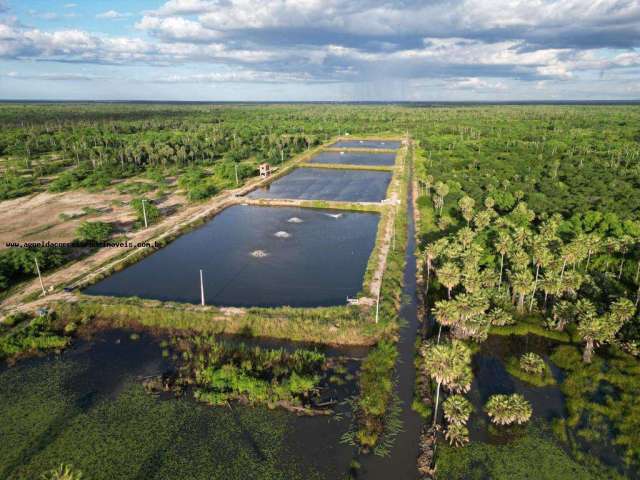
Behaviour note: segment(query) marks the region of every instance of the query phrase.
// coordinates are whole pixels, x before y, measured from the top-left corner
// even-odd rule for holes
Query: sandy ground
[[[114,224],[117,230],[123,231],[136,219],[129,204],[133,196],[120,194],[112,188],[104,192],[92,193],[81,190],[58,193],[44,192],[25,197],[0,202],[0,250],[6,248],[6,242],[32,242],[43,241],[62,242],[74,240],[77,227],[84,221],[100,221]],[[175,207],[184,202],[184,198],[176,194],[171,194],[158,205],[161,209]],[[84,207],[99,210],[96,214],[83,215]],[[75,218],[65,220],[60,217],[61,213]],[[118,202],[124,202],[123,206]]]

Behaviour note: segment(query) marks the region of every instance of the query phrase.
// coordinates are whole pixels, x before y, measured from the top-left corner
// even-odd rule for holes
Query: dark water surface
[[[0,435],[4,446],[0,451],[0,476],[3,480],[36,479],[61,463],[71,464],[91,480],[125,479],[129,480],[172,479],[186,478],[199,480],[290,479],[295,480],[343,478],[353,454],[352,448],[341,444],[339,438],[348,428],[349,420],[332,417],[300,417],[284,411],[234,404],[228,407],[213,408],[193,401],[189,395],[179,399],[169,396],[165,399],[153,397],[142,390],[141,381],[145,376],[160,374],[173,366],[172,361],[164,358],[158,341],[144,332],[138,340],[133,339],[128,331],[114,330],[96,334],[91,340],[75,340],[75,346],[62,354],[20,361],[16,367],[0,368]],[[353,394],[354,383],[337,395]]]
[[[411,407],[414,389],[416,372],[414,362],[415,346],[418,330],[417,294],[416,276],[415,237],[415,229],[412,198],[410,186],[408,196],[407,222],[408,226],[408,240],[405,252],[405,258],[406,264],[403,281],[403,304],[400,311],[400,317],[405,323],[401,330],[400,338],[397,346],[399,354],[396,370],[397,387],[396,391],[402,410],[400,416],[402,424],[402,430],[395,440],[390,452],[390,456],[382,458],[377,456],[369,455],[361,459],[362,468],[360,477],[367,480],[414,480],[418,478],[417,461],[419,450],[418,443],[422,422],[419,416]]]
[[[401,141],[375,140],[341,140],[329,146],[332,148],[356,148],[379,149],[399,149],[401,145]]]
[[[361,165],[386,166],[393,166],[395,163],[395,159],[396,155],[393,153],[381,153],[359,152],[340,152],[326,151],[318,154],[311,159],[311,163],[332,164]]]
[[[469,396],[469,400],[474,404],[474,413],[469,421],[470,437],[472,441],[500,442],[507,440],[494,435],[490,435],[487,429],[490,422],[488,417],[484,411],[484,406],[491,396],[495,394],[505,394],[520,393],[530,402],[533,410],[533,417],[548,421],[566,416],[564,396],[560,390],[561,372],[549,359],[549,354],[559,342],[533,335],[519,336],[501,336],[493,335],[481,344],[480,351],[473,356],[473,368],[474,378]],[[551,369],[559,384],[542,387],[537,387],[512,376],[506,370],[505,363],[510,357],[518,358],[528,352],[533,352],[542,356]]]
[[[211,305],[234,306],[279,306],[286,305],[298,307],[326,306],[346,304],[347,295],[353,297],[361,290],[366,266],[375,242],[379,218],[379,214],[283,207],[267,207],[236,205],[225,210],[201,227],[180,237],[166,247],[135,264],[85,289],[86,294],[135,297],[200,304],[199,268],[203,270],[206,303]],[[251,255],[259,250],[267,255],[261,258]]]
[[[385,172],[354,170],[342,170],[303,168],[298,168],[291,173],[274,181],[266,187],[256,189],[247,195],[250,198],[285,199],[326,200],[357,202],[378,202],[386,198],[386,192],[391,179],[391,172]]]

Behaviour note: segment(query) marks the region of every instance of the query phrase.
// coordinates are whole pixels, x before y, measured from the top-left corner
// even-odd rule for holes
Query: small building
[[[260,177],[265,178],[270,176],[271,174],[271,168],[270,164],[266,163],[263,163],[259,165],[259,167]]]

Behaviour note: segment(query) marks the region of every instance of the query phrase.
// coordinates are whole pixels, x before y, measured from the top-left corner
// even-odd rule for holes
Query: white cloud
[[[242,70],[186,75],[171,75],[157,78],[152,81],[159,83],[226,83],[230,82],[237,83],[281,83],[304,82],[313,81],[308,75],[300,74],[293,74],[247,70]]]
[[[165,40],[176,41],[182,41],[205,42],[221,38],[220,33],[203,27],[200,23],[180,17],[173,17],[161,18],[149,16],[145,16],[134,26],[140,30],[145,30],[156,36]]]
[[[66,3],[68,4],[64,4],[63,7],[69,9],[74,8],[78,6],[78,4],[74,3]]]
[[[102,13],[96,15],[96,18],[101,19],[120,19],[125,18],[131,16],[131,13],[127,13],[119,12],[115,10],[109,10]]]
[[[10,78],[24,80],[34,80],[57,81],[92,81],[109,78],[90,74],[68,73],[54,73],[30,74],[23,74],[13,71],[6,74],[0,74],[0,76]]]

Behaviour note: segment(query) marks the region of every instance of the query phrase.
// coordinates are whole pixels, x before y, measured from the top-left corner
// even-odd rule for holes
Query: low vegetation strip
[[[390,172],[394,170],[395,166],[369,165],[341,164],[335,163],[318,163],[308,162],[304,164],[305,168],[332,169],[353,170],[378,171],[385,171]]]
[[[363,212],[381,212],[384,207],[378,202],[348,202],[336,201],[314,200],[273,199],[253,199],[245,197],[237,200],[236,204],[240,204],[264,206],[273,206],[296,207],[322,209],[343,210]]]
[[[369,309],[362,310],[358,307],[286,308],[223,309],[180,304],[171,304],[154,301],[137,299],[119,299],[93,297],[74,302],[66,302],[53,305],[54,310],[60,315],[74,322],[95,321],[114,327],[125,327],[136,324],[151,328],[172,331],[190,331],[208,333],[226,333],[286,339],[294,341],[336,345],[373,345],[389,326],[372,324]]]

